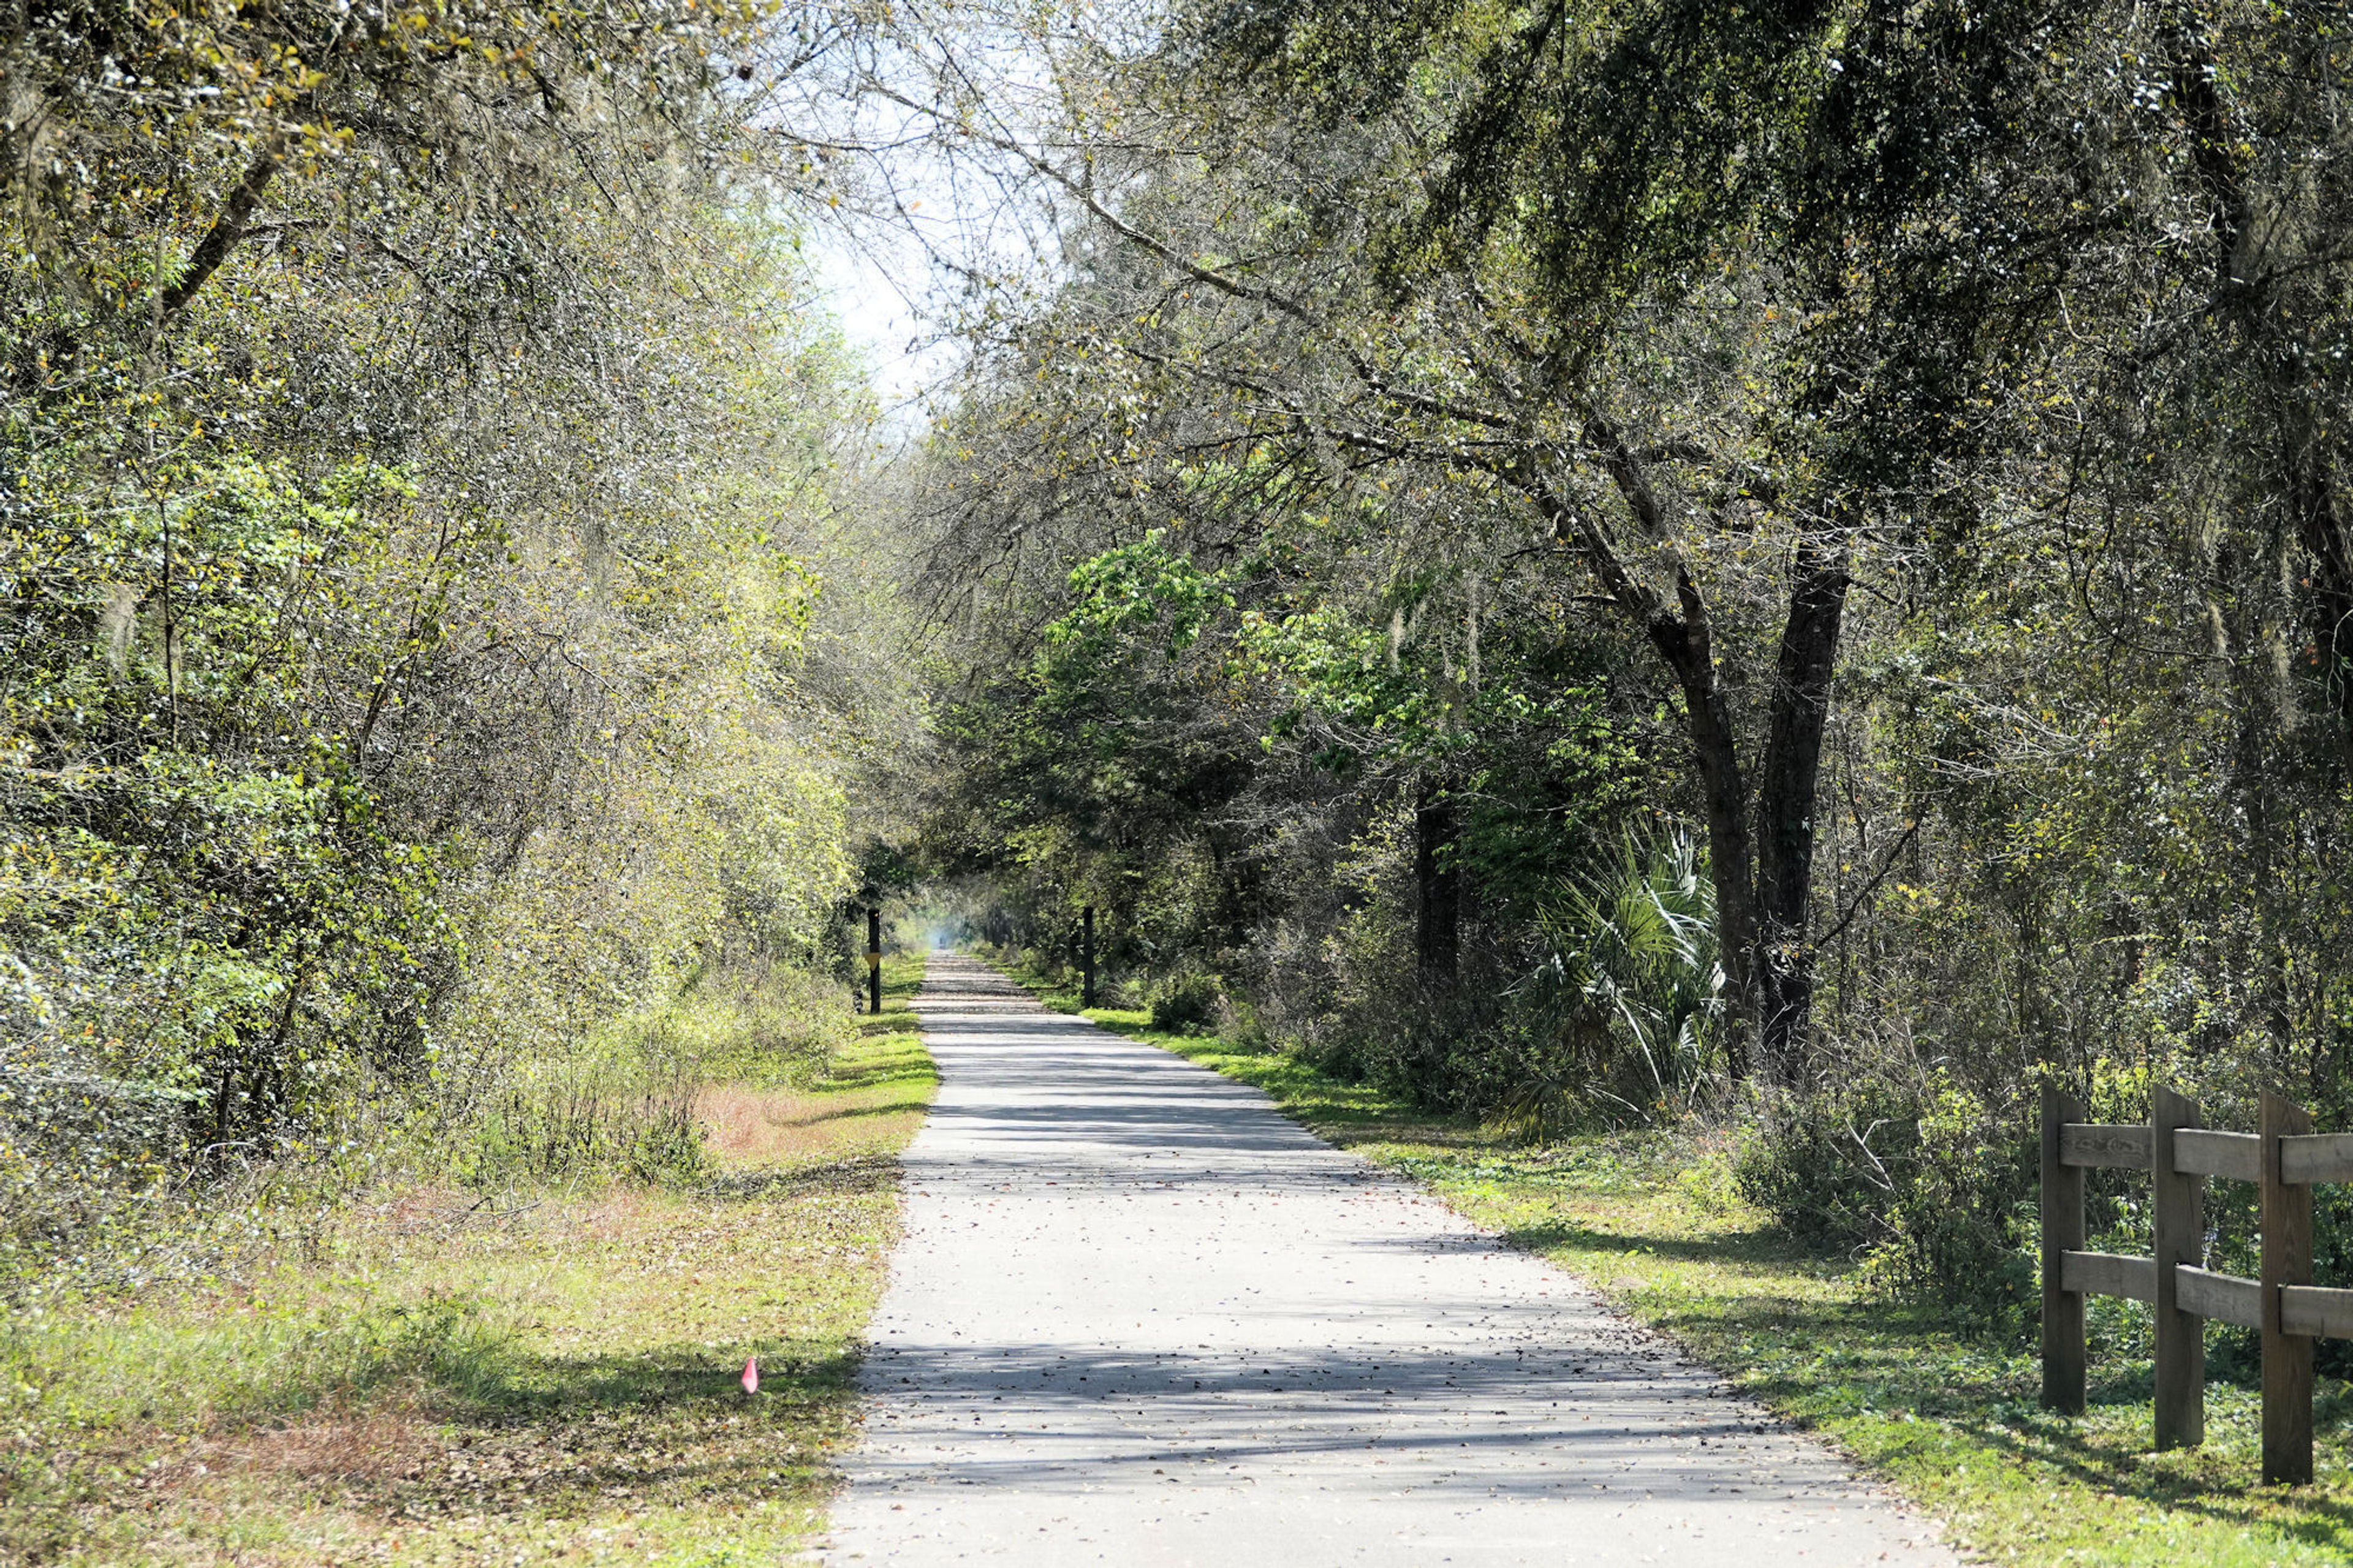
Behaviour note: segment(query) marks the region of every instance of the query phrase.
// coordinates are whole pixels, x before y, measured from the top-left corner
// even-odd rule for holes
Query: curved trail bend
[[[1661,1340],[1630,1326],[1568,1275],[1473,1230],[1451,1210],[1289,1122],[1260,1093],[1155,1048],[1049,1011],[974,960],[935,952],[916,1006],[944,1082],[934,1111],[906,1155],[907,1226],[861,1375],[868,1425],[835,1514],[825,1562],[913,1568],[984,1563],[1271,1568],[1667,1564],[1950,1564],[1927,1526],[1812,1441],[1783,1431]]]

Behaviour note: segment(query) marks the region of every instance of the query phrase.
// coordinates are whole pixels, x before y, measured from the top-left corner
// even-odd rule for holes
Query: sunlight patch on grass
[[[909,1099],[910,1085],[929,1086],[931,1064],[914,1037],[893,1033],[861,1034],[858,1046],[825,1081],[806,1089],[765,1089],[744,1084],[708,1085],[698,1099],[698,1116],[707,1131],[709,1149],[723,1166],[802,1163],[859,1152],[893,1152],[903,1145],[923,1117],[925,1100]]]

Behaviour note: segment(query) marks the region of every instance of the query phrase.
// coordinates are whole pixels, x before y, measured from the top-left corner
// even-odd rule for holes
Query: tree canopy
[[[669,1058],[689,1047],[627,1022],[720,973],[828,973],[840,955],[839,901],[856,884],[852,785],[873,749],[860,724],[901,699],[840,651],[872,574],[835,559],[840,505],[866,480],[871,407],[799,251],[823,195],[807,104],[849,18],[752,7],[127,6],[100,2],[21,8],[5,45],[5,274],[0,274],[0,493],[5,653],[0,659],[0,1176],[18,1262],[71,1255],[116,1218],[229,1169],[354,1173],[412,1157],[494,1180],[507,1165],[664,1162],[687,1131]]]
[[[1008,11],[931,39],[939,146],[1025,181],[1062,216],[1046,281],[975,312],[975,363],[932,457],[933,599],[956,663],[939,864],[996,875],[1047,951],[1078,904],[1104,905],[1146,990],[1215,983],[1237,1027],[1484,1113],[1651,1117],[1744,1096],[1882,1198],[1860,1223],[1903,1251],[1915,1192],[1999,1189],[2029,1088],[2053,1074],[2102,1099],[2167,1074],[2226,1105],[2274,1083],[2334,1106],[2347,1019],[2337,874],[2349,742],[2340,437],[2347,263],[2337,252],[2341,6],[1350,5],[1342,0],[1034,20]],[[1029,62],[987,91],[979,37]],[[1684,1044],[1664,1074],[1656,1018]],[[1704,904],[1709,942],[1674,937]]]

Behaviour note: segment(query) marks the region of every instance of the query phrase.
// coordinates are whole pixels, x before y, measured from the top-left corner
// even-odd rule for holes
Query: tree
[[[1572,555],[1609,605],[1647,638],[1678,688],[1704,807],[1727,973],[1773,1079],[1800,1079],[1810,997],[1815,792],[1846,605],[1855,572],[1919,541],[1979,441],[1975,398],[2044,317],[2080,216],[2027,229],[1996,183],[2052,146],[2052,106],[2011,46],[2042,14],[1739,12],[1671,4],[1591,16],[1557,5],[1510,21],[1473,9],[1257,8],[1187,14],[1164,49],[1143,60],[1082,47],[1057,54],[1071,122],[1039,144],[958,123],[1059,188],[1101,239],[1133,251],[1116,300],[1072,338],[1103,382],[1147,376],[1233,401],[1258,439],[1336,454],[1301,462],[1425,464],[1484,473]],[[1954,237],[2005,231],[1998,250]],[[1770,668],[1736,679],[1730,661]]]
[[[807,46],[752,10],[390,11],[301,5],[174,13],[74,4],[25,10],[0,47],[8,84],[0,345],[11,394],[0,414],[0,847],[11,869],[0,915],[11,960],[0,1062],[11,1241],[69,1254],[115,1201],[241,1160],[396,1152],[419,1122],[462,1130],[485,1101],[558,1076],[611,1025],[724,961],[814,963],[846,865],[839,726],[799,689],[831,499],[868,419],[800,272],[787,201],[807,184],[798,143],[755,121]]]

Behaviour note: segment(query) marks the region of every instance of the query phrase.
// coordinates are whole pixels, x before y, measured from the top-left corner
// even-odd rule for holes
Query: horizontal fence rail
[[[2353,1133],[2312,1134],[2308,1114],[2276,1095],[2264,1096],[2260,1133],[2204,1129],[2196,1102],[2164,1088],[2156,1091],[2147,1125],[2086,1122],[2079,1101],[2046,1088],[2042,1103],[2042,1379],[2044,1405],[2074,1415],[2084,1408],[2087,1365],[2084,1300],[2094,1294],[2142,1301],[2154,1308],[2156,1384],[2154,1423],[2157,1447],[2193,1447],[2203,1440],[2203,1323],[2210,1319],[2259,1331],[2263,1348],[2263,1480],[2302,1484],[2312,1479],[2313,1345],[2318,1338],[2353,1339],[2353,1289],[2317,1287],[2311,1281],[2313,1185],[2353,1180]],[[2147,1170],[2152,1183],[2153,1256],[2125,1256],[2085,1249],[2084,1171],[2094,1168]],[[2248,1182],[2261,1189],[2262,1278],[2249,1279],[2204,1268],[2203,1186],[2211,1178]]]
[[[2062,1254],[2062,1285],[2064,1289],[2083,1294],[2104,1295],[2153,1303],[2156,1300],[2157,1270],[2154,1258],[2072,1250]]]
[[[2282,1180],[2294,1184],[2334,1184],[2353,1181],[2353,1132],[2284,1137],[2281,1146]]]

